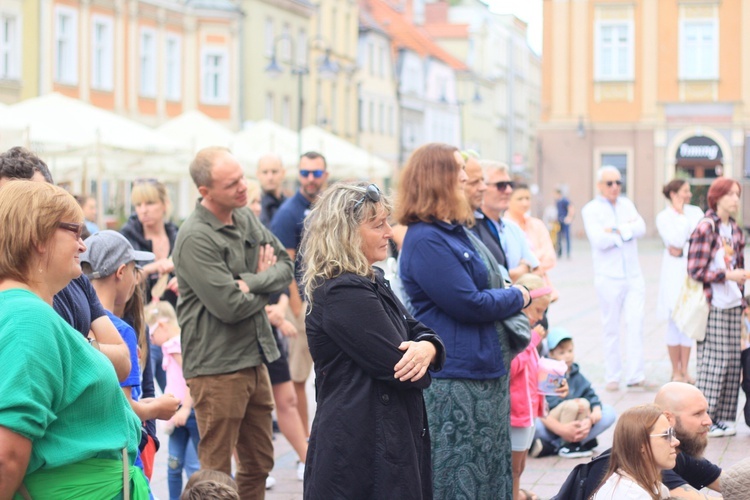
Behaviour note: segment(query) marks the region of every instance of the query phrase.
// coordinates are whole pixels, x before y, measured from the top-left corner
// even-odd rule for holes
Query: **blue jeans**
[[[557,234],[557,256],[562,258],[563,249],[562,245],[564,237],[566,246],[567,257],[570,257],[571,248],[570,235],[570,225],[562,222],[559,222],[560,228]]]
[[[602,404],[602,419],[592,427],[587,437],[581,443],[585,444],[594,439],[600,434],[613,425],[616,419],[616,413],[612,405]],[[536,419],[535,424],[535,439],[539,438],[544,441],[553,445],[555,449],[559,449],[563,444],[562,438],[549,431],[543,424],[540,419]]]
[[[200,439],[194,409],[183,427],[176,427],[169,438],[168,449],[169,454],[168,463],[168,484],[170,500],[179,500],[182,490],[182,472],[184,468],[188,478],[195,472],[200,469],[200,465],[197,455],[197,447]]]
[[[161,347],[150,344],[150,361],[153,375],[162,393],[164,393],[166,385],[166,373],[162,367],[163,357],[163,353]]]

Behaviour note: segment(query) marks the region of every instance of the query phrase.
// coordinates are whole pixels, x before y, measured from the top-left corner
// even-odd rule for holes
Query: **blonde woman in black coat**
[[[432,498],[432,475],[429,431],[422,392],[432,382],[428,370],[440,370],[445,358],[443,343],[434,332],[411,317],[393,293],[381,270],[372,265],[385,259],[391,230],[387,220],[391,210],[390,203],[374,184],[337,184],[329,188],[315,204],[307,220],[301,249],[304,265],[303,285],[311,306],[306,322],[308,340],[316,372],[317,409],[309,444],[304,482],[304,499],[366,498],[375,499],[411,498],[418,499]]]

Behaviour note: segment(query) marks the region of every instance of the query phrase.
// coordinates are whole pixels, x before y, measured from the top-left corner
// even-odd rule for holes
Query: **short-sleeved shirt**
[[[39,469],[50,469],[92,458],[121,459],[121,449],[127,447],[133,462],[141,436],[141,424],[118,386],[117,376],[111,363],[104,355],[92,347],[46,303],[30,291],[15,289],[0,292],[0,362],[3,372],[0,382],[0,425],[33,442],[27,475]]]
[[[274,217],[271,223],[271,230],[275,235],[287,249],[298,249],[301,243],[304,225],[304,220],[310,211],[311,202],[298,191],[293,197],[286,200],[281,206]]]
[[[173,394],[178,400],[183,400],[187,392],[187,386],[183,374],[181,364],[174,358],[174,354],[181,354],[181,343],[179,335],[163,343],[161,347],[163,358],[162,366],[166,374],[167,383],[164,392]]]
[[[697,458],[681,452],[677,454],[675,469],[662,471],[662,481],[670,491],[687,483],[694,488],[699,490],[713,483],[721,476],[722,469],[704,458]]]
[[[128,347],[130,355],[131,366],[131,370],[126,379],[120,383],[120,387],[131,387],[131,396],[134,401],[139,401],[141,394],[141,377],[139,365],[137,337],[134,329],[127,323],[109,311],[105,311],[107,315],[113,323],[125,343]]]
[[[98,298],[94,289],[89,280],[85,275],[81,276],[73,280],[62,290],[55,295],[53,299],[53,307],[63,319],[75,329],[85,336],[88,336],[92,322],[106,314],[106,313]]]

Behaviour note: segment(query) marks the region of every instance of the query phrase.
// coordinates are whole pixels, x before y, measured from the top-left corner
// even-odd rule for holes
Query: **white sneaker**
[[[266,490],[270,490],[276,483],[276,481],[271,475],[267,476],[265,483],[265,486]]]
[[[299,481],[303,481],[304,479],[305,467],[305,463],[299,462],[297,462],[297,477]]]
[[[732,428],[731,430],[726,426],[724,422],[719,421],[712,424],[708,433],[707,434],[708,437],[722,437],[736,434],[736,429]],[[730,431],[733,434],[729,434]]]
[[[724,425],[725,429],[724,436],[732,436],[736,435],[737,431],[736,430],[735,422],[729,421],[721,421]]]

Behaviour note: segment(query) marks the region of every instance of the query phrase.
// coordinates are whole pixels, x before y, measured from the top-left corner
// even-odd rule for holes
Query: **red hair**
[[[724,196],[728,194],[735,184],[738,188],[741,195],[741,186],[736,180],[723,177],[721,177],[712,182],[707,194],[707,201],[710,209],[716,211],[718,201]]]

